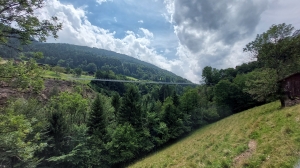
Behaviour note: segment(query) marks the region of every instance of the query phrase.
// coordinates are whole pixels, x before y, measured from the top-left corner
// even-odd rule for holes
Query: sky
[[[99,48],[109,50],[128,55],[153,64],[159,67],[170,71],[195,83],[199,83],[203,77],[201,77],[202,69],[206,66],[211,66],[219,69],[233,67],[253,60],[253,56],[243,52],[245,45],[255,39],[256,35],[265,32],[274,24],[282,24],[280,23],[292,24],[296,29],[300,29],[300,0],[228,0],[224,1],[216,0],[45,0],[45,7],[36,12],[40,19],[48,19],[52,16],[57,16],[63,24],[63,29],[58,33],[59,37],[58,39],[49,38],[47,42],[56,43],[66,43]]]

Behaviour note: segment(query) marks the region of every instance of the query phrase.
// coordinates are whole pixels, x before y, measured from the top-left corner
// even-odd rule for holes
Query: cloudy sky
[[[296,29],[300,29],[300,0],[294,0],[195,0],[46,0],[45,8],[37,12],[41,19],[44,19],[54,15],[58,17],[63,24],[63,30],[58,33],[59,37],[57,40],[49,39],[48,42],[65,43],[95,47],[110,50],[128,55],[153,64],[197,83],[201,80],[201,75],[202,69],[206,66],[211,66],[217,68],[223,68],[234,67],[244,62],[248,62],[252,59],[250,55],[242,52],[243,48],[246,44],[254,39],[256,35],[266,31],[273,24],[278,24],[283,23],[292,24]]]

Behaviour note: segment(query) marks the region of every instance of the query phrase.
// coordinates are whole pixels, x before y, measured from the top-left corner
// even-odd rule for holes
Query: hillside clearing
[[[200,129],[196,131],[189,136],[174,144],[167,148],[137,162],[129,167],[292,167],[296,165],[300,157],[300,105],[282,109],[279,102],[274,102],[269,104],[254,108],[234,115]]]
[[[57,78],[63,80],[67,80],[71,81],[77,78],[72,74],[58,73],[57,73],[53,71],[48,70],[44,70],[44,72],[43,77],[48,78]],[[82,79],[77,81],[81,82],[79,83],[87,84],[92,80],[90,79],[94,79],[96,77],[86,75],[82,75],[78,78]],[[85,79],[87,80],[84,80]]]
[[[127,79],[130,80],[136,81],[139,80],[135,78],[130,76],[126,76]]]

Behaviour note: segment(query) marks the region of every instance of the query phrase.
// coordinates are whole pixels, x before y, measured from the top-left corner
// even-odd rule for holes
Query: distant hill
[[[300,135],[299,131],[300,125],[300,105],[281,109],[279,101],[268,104],[245,111],[231,116],[215,123],[209,125],[196,131],[189,136],[176,143],[141,160],[128,167],[198,167],[209,167],[213,168],[218,167],[293,167],[300,164]]]
[[[45,43],[33,42],[31,45],[22,47],[25,54],[30,56],[30,52],[35,52],[40,51],[44,53],[44,58],[37,62],[42,63],[53,65],[53,66],[58,65],[65,67],[75,68],[80,67],[86,71],[91,71],[91,65],[92,63],[96,64],[97,68],[103,70],[111,70],[115,73],[127,76],[131,76],[138,79],[157,81],[174,82],[184,82],[189,83],[191,82],[166,70],[160,68],[154,65],[134,58],[126,55],[107,50],[82,46],[68,44],[54,43]],[[4,57],[13,58],[20,56],[16,51],[14,51],[10,48],[6,48],[2,46],[0,50],[0,56]]]

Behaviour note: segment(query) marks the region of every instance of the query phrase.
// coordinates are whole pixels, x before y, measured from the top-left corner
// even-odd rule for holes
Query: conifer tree
[[[107,134],[105,121],[104,106],[100,95],[98,94],[92,105],[91,110],[90,116],[87,124],[88,128],[87,132],[90,137],[90,138],[87,142],[89,150],[90,149],[92,149],[88,158],[90,166],[93,167],[104,167],[102,168],[108,167],[107,163],[107,159],[108,155],[106,150],[105,147],[107,139]]]
[[[179,107],[180,103],[178,95],[177,96],[176,91],[173,91],[172,98],[173,103],[175,107]]]
[[[140,96],[137,88],[133,86],[130,86],[125,94],[123,98],[122,104],[119,112],[118,119],[120,124],[123,124],[127,122],[131,124],[133,127],[138,128],[141,126],[142,122],[142,112],[140,102]]]
[[[92,105],[91,111],[87,126],[88,126],[88,133],[89,135],[96,134],[104,135],[106,134],[105,123],[104,111],[103,106],[100,95],[97,95],[97,96]]]
[[[181,111],[179,111],[179,109],[175,107],[171,98],[169,97],[167,98],[166,99],[163,108],[163,122],[166,123],[166,124],[168,128],[168,132],[171,139],[175,139],[184,133],[183,115]]]
[[[115,93],[112,98],[112,99],[111,103],[115,110],[114,113],[115,117],[114,115],[115,119],[117,116],[117,114],[119,110],[121,104],[120,99],[120,97],[118,93]]]

